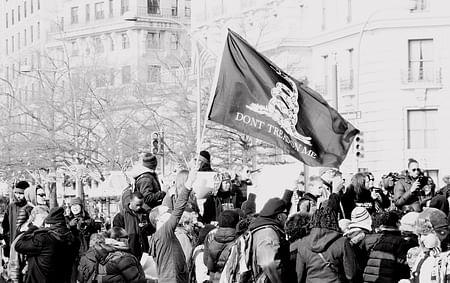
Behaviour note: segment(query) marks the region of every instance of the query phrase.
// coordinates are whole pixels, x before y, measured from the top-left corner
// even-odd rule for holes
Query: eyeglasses
[[[418,171],[420,171],[420,168],[413,168],[412,170],[413,172]]]
[[[37,196],[44,197],[47,195],[45,194],[37,194]]]

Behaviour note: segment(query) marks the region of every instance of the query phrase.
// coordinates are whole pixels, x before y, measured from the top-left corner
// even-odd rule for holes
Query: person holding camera
[[[419,198],[420,196],[420,192],[426,183],[422,177],[424,177],[417,160],[410,158],[408,162],[408,169],[405,175],[401,176],[395,185],[394,190],[394,198],[393,200],[396,206],[405,213],[409,212],[414,211],[420,212],[422,210],[420,204]]]
[[[425,177],[427,181],[426,185],[422,188],[421,208],[430,207],[436,208],[442,211],[447,215],[448,215],[449,211],[449,204],[446,198],[443,194],[439,194],[435,192],[436,185],[431,177]]]

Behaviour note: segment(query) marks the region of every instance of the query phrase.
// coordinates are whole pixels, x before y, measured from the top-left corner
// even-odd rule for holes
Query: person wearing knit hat
[[[200,151],[198,158],[199,164],[199,170],[197,171],[204,172],[211,172],[215,171],[211,168],[211,157],[209,152],[205,150],[201,151]]]
[[[350,244],[348,239],[342,236],[338,223],[337,215],[333,208],[329,207],[321,207],[314,212],[311,222],[311,230],[308,236],[301,239],[297,245],[297,260],[296,268],[297,278],[313,278],[318,282],[358,282],[355,280],[358,273],[358,266],[356,257],[353,249]]]
[[[370,215],[366,209],[362,207],[355,207],[351,214],[351,221],[348,226],[348,230],[344,234],[344,236],[350,239],[350,244],[357,245],[365,238],[366,234],[372,231],[372,219]]]
[[[415,228],[416,222],[418,218],[420,213],[416,212],[410,212],[406,214],[400,219],[400,225],[399,229],[403,232],[415,232]]]
[[[254,193],[250,193],[248,196],[247,200],[243,202],[241,208],[244,212],[245,216],[252,215],[254,215],[256,212],[256,204],[255,199],[256,201],[256,196]]]
[[[16,237],[17,233],[17,224],[16,226],[18,216],[21,209],[26,206],[27,202],[24,195],[24,191],[30,186],[28,182],[24,181],[19,181],[15,186],[14,190],[14,194],[13,201],[8,206],[5,211],[2,224],[3,234],[5,238],[6,246],[4,250],[5,256],[9,256],[9,250],[12,243]]]
[[[57,207],[52,209],[44,221],[47,228],[31,229],[24,233],[17,241],[15,247],[17,252],[27,256],[28,265],[27,278],[26,282],[46,283],[57,282],[65,283],[71,282],[72,269],[78,250],[78,244],[73,235],[66,225],[63,207]]]

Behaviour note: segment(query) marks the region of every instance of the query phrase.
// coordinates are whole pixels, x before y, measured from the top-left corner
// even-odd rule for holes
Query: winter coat
[[[358,206],[366,208],[371,215],[375,210],[375,202],[371,196],[371,192],[367,189],[362,189],[360,193],[357,195],[352,185],[350,185],[347,189],[341,196],[341,201],[344,212],[347,219],[350,219],[351,213],[354,208]]]
[[[26,265],[26,257],[16,251],[15,246],[16,242],[23,236],[23,234],[19,234],[13,242],[11,246],[10,253],[10,255],[8,263],[8,268],[7,266],[9,280],[11,280],[11,283],[20,283],[24,282],[24,276],[23,272]]]
[[[17,234],[16,223],[17,223],[17,219],[20,209],[26,205],[27,203],[25,199],[21,200],[23,201],[16,201],[12,203],[9,204],[4,215],[3,221],[2,224],[3,234],[5,237],[6,242],[9,247],[10,247],[15,238]],[[8,254],[4,256],[9,256],[9,249],[7,250]]]
[[[86,283],[93,278],[95,272],[97,261],[96,257],[95,248],[91,246],[86,252],[80,259],[80,261],[78,267],[77,280],[81,283]]]
[[[97,232],[94,221],[83,208],[79,215],[73,215],[71,212],[70,215],[66,217],[66,222],[68,223],[69,227],[73,234],[78,240],[80,244],[79,257],[81,257],[89,248],[89,243],[91,235]],[[71,226],[70,225],[71,219],[78,218],[78,222]]]
[[[400,231],[396,230],[392,230],[390,231],[383,231],[382,234],[370,234],[366,236],[363,247],[368,254],[368,259],[363,274],[364,282],[377,282],[396,283],[401,279],[409,279],[409,268],[406,262],[407,251],[411,248],[401,235]]]
[[[238,208],[237,205],[237,195],[230,191],[225,192],[221,190],[219,190],[216,195],[210,194],[204,203],[204,208],[203,219],[202,217],[204,223],[210,223],[213,221],[217,221],[220,215],[224,209],[223,206],[225,204],[231,204],[234,208]]]
[[[252,267],[256,278],[257,277],[275,278],[279,281],[274,281],[271,283],[284,282],[293,282],[289,272],[294,272],[285,268],[288,266],[290,257],[289,248],[289,244],[285,236],[283,227],[273,219],[259,216],[254,221],[249,227],[250,232],[259,228],[261,229],[253,232],[252,245],[252,252],[254,260]],[[263,228],[260,227],[266,226]]]
[[[211,275],[218,272],[217,276],[213,275],[212,277],[217,279],[217,282],[220,278],[220,275],[225,265],[231,251],[231,247],[236,237],[236,228],[229,228],[219,227],[216,232],[211,242],[205,242],[204,257],[204,261]]]
[[[99,244],[94,246],[94,252],[96,260],[94,268],[96,267],[97,262],[105,267],[106,273],[102,278],[102,283],[146,283],[145,274],[137,258],[131,254],[128,247],[125,243],[112,239],[107,238],[104,244]]]
[[[141,165],[134,167],[132,174],[135,180],[135,190],[141,192],[144,197],[144,209],[148,211],[157,206],[161,205],[166,193],[161,191],[161,187],[159,182],[158,177],[154,170],[152,170]],[[124,205],[125,207],[128,205]]]
[[[27,256],[28,260],[28,270],[25,281],[27,283],[69,283],[72,271],[72,266],[79,249],[79,244],[70,230],[64,225],[55,225],[49,228],[30,229],[17,241],[15,245],[17,252],[21,253]]]
[[[147,212],[143,209],[138,213],[135,212],[128,207],[130,206],[126,206],[123,211],[119,212],[113,219],[113,227],[120,227],[126,230],[129,238],[128,243],[131,253],[139,259],[141,258],[143,252],[148,251],[149,247],[147,238],[154,230],[153,226],[150,223],[149,217]]]
[[[152,235],[149,242],[150,246],[149,253],[155,260],[157,267],[158,279],[158,283],[184,283],[188,282],[188,272],[185,257],[180,243],[175,234],[175,230],[186,206],[191,191],[187,189],[183,189],[180,193],[174,209],[171,214],[170,218]]]
[[[326,283],[329,282],[351,282],[357,276],[358,268],[356,257],[348,239],[344,237],[336,231],[323,228],[313,228],[308,236],[301,239],[298,244],[296,266],[296,270],[298,281],[303,283],[316,282]],[[331,264],[326,264],[319,254],[321,252],[325,260]]]
[[[400,209],[404,211],[415,211],[420,212],[421,210],[419,200],[419,191],[411,192],[410,189],[414,180],[409,175],[405,175],[397,181],[394,187],[394,195],[393,200],[396,206]]]

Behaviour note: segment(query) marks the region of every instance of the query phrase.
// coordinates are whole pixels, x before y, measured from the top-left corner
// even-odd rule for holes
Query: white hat
[[[364,229],[368,231],[372,231],[372,219],[370,215],[367,210],[363,207],[355,207],[352,212],[351,215],[351,222],[348,227],[349,229],[354,228],[359,228]]]

